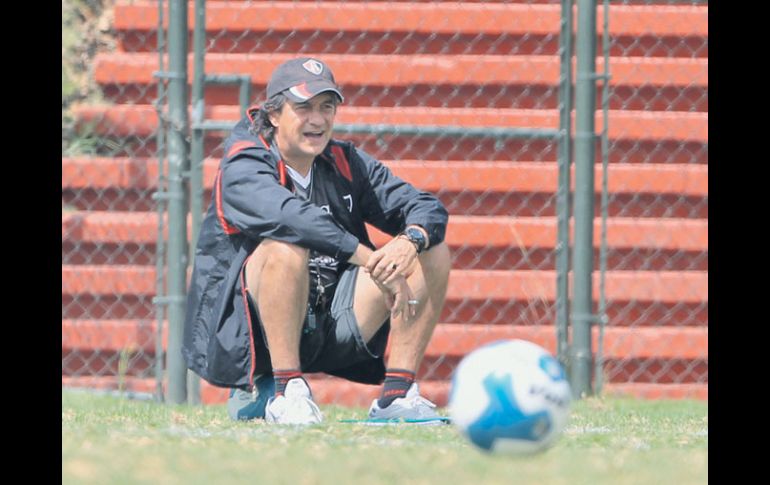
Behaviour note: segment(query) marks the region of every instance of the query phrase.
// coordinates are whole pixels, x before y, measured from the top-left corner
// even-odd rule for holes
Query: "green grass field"
[[[574,403],[570,423],[555,446],[542,454],[520,458],[488,456],[476,450],[451,426],[398,426],[372,427],[337,422],[342,419],[363,418],[366,410],[323,406],[325,423],[306,428],[270,426],[260,422],[234,422],[228,419],[224,406],[193,407],[164,405],[89,393],[62,390],[62,483],[218,484],[223,483],[280,484],[562,484],[566,485],[633,484],[704,484],[708,482],[708,403],[693,401],[642,401],[612,398],[589,398]]]

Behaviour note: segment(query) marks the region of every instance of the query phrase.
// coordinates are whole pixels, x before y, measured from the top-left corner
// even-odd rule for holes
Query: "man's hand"
[[[417,252],[414,244],[401,235],[393,239],[380,249],[371,254],[364,268],[371,276],[374,281],[389,287],[397,278],[409,276],[413,270],[413,265],[417,257]]]
[[[416,316],[416,304],[414,304],[414,297],[407,283],[406,278],[402,276],[398,276],[390,283],[385,285],[375,280],[373,280],[383,293],[386,300],[386,305],[391,312],[391,319],[396,318],[398,315],[403,313],[405,322],[409,322],[412,318]]]

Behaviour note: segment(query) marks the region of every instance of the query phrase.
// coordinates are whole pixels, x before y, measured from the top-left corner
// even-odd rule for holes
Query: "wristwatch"
[[[407,239],[415,245],[417,254],[419,254],[424,251],[427,245],[427,241],[425,236],[423,232],[418,229],[414,227],[407,227],[402,233]]]

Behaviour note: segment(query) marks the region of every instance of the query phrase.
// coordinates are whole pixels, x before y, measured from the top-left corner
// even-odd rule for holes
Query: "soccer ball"
[[[449,403],[449,410],[454,426],[475,445],[485,452],[507,454],[529,454],[545,450],[558,438],[567,422],[571,400],[571,392],[562,367],[552,355],[540,346],[524,340],[507,340],[487,344],[473,351],[463,358],[453,375]]]

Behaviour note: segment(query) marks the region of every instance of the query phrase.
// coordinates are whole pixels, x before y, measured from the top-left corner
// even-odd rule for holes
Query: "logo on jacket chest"
[[[347,194],[341,197],[345,201],[345,205],[350,213],[352,213],[353,203],[352,196],[351,194]],[[332,210],[331,212],[330,204],[324,204],[319,206],[322,210],[331,215],[333,215]]]

